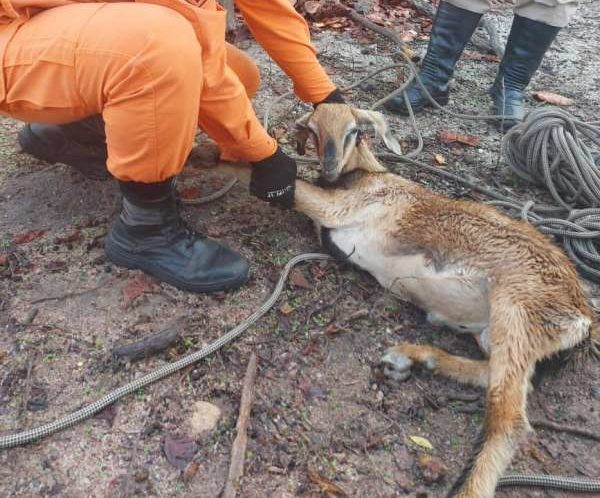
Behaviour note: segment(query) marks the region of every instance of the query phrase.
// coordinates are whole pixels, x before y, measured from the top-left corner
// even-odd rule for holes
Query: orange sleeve
[[[216,141],[222,152],[222,158],[229,160],[259,161],[273,154],[277,146],[276,140],[270,137],[257,118],[243,86],[233,71],[227,67],[225,39],[226,13],[214,0],[197,0],[201,8],[184,0],[135,0],[145,3],[161,5],[177,11],[191,23],[202,48],[203,76],[203,84],[199,112],[199,127]]]
[[[336,88],[319,62],[316,55],[316,51],[310,41],[310,35],[307,23],[301,15],[294,9],[289,0],[234,0],[247,23],[253,35],[269,54],[293,81],[295,93],[301,100],[314,103],[322,101],[326,97]]]

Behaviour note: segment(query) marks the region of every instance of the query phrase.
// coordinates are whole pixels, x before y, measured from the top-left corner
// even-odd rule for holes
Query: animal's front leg
[[[345,190],[329,189],[324,189],[302,180],[297,180],[296,184],[294,208],[306,215],[318,224],[328,228],[338,228],[354,224],[360,222],[365,216],[365,210],[361,209],[356,206],[356,196],[349,191]]]
[[[356,196],[346,190],[324,189],[303,180],[297,179],[296,184],[294,208],[310,217],[318,224],[330,228],[337,228],[359,222],[365,215],[365,209],[356,209]],[[251,173],[251,167],[236,163],[218,163],[216,170],[221,173],[234,175],[246,186],[250,185]]]

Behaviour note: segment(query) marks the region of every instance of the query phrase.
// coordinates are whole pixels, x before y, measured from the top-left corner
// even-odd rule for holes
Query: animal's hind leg
[[[435,372],[454,379],[459,382],[483,387],[487,386],[488,362],[484,360],[474,360],[450,354],[439,348],[426,345],[418,345],[403,343],[388,349],[381,360],[385,368],[385,374],[397,380],[405,380],[410,374],[410,367],[416,362]]]
[[[448,496],[463,498],[493,498],[498,479],[506,470],[521,439],[530,428],[526,415],[526,399],[529,383],[535,364],[536,354],[528,340],[528,318],[519,310],[505,310],[501,317],[495,316],[492,310],[491,331],[492,348],[489,363],[489,372],[485,418],[482,443],[471,462],[466,467],[461,477],[454,485]]]

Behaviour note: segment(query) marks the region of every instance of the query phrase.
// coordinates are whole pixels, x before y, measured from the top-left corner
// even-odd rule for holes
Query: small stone
[[[593,386],[591,390],[592,397],[595,399],[600,401],[600,386]]]
[[[218,423],[222,415],[221,410],[218,406],[204,401],[199,401],[194,404],[192,416],[190,418],[191,434],[194,438],[197,438],[203,434],[214,430]]]

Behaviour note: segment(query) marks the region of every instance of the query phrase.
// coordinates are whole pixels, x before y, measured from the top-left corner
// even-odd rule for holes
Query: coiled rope
[[[554,206],[537,205],[531,201],[524,204],[502,201],[493,203],[520,212],[522,218],[537,226],[542,232],[556,236],[561,239],[568,255],[575,263],[583,275],[595,281],[600,281],[600,121],[584,122],[560,108],[540,108],[529,113],[523,122],[511,129],[503,139],[502,149],[505,162],[516,175],[529,182],[545,187],[558,205]]]

